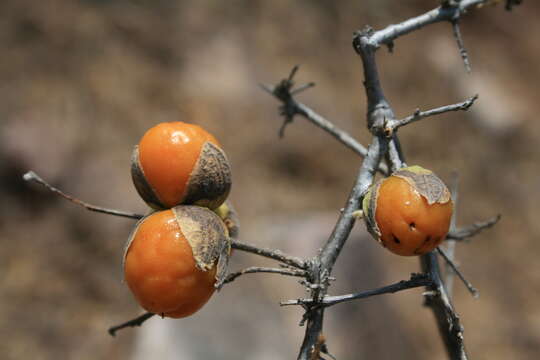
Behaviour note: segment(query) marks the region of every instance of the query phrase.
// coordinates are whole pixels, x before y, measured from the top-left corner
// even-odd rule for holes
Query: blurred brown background
[[[317,82],[317,86],[299,98],[367,144],[369,138],[366,128],[361,64],[350,45],[352,32],[368,24],[377,29],[431,9],[437,1],[298,1],[48,0],[1,0],[0,5],[0,359],[294,359],[305,329],[298,327],[300,308],[280,308],[277,302],[305,295],[297,280],[270,275],[248,275],[225,287],[203,310],[191,318],[173,321],[154,319],[141,328],[126,330],[111,339],[105,329],[141,313],[122,281],[120,262],[123,244],[134,222],[129,220],[88,212],[20,179],[29,168],[67,192],[98,205],[140,212],[147,211],[131,185],[129,162],[131,151],[146,129],[161,121],[183,120],[203,125],[222,142],[232,163],[234,180],[232,198],[241,216],[243,240],[310,257],[327,238],[352,185],[361,160],[326,134],[299,117],[280,141],[276,135],[281,124],[275,100],[258,89],[257,82],[274,83],[283,78],[294,64],[303,64],[296,80]],[[461,176],[458,224],[466,224],[501,213],[502,223],[456,250],[463,270],[482,294],[474,301],[458,282],[455,287],[455,305],[462,318],[471,359],[532,359],[540,355],[540,269],[538,265],[540,225],[539,152],[540,133],[538,92],[540,45],[539,2],[528,1],[508,14],[500,4],[472,12],[462,20],[462,30],[474,71],[465,73],[448,23],[434,25],[397,41],[394,55],[382,50],[378,55],[384,88],[398,115],[460,101],[478,92],[481,98],[469,112],[449,114],[414,124],[399,132],[409,162],[431,168],[447,181],[455,169]],[[430,311],[423,307],[420,289],[337,306],[327,312],[325,332],[330,350],[339,359],[445,359],[445,353]],[[406,278],[419,267],[417,259],[393,256],[367,237],[362,224],[358,225],[337,265],[333,294],[364,290]],[[230,268],[269,263],[249,254],[236,252]]]

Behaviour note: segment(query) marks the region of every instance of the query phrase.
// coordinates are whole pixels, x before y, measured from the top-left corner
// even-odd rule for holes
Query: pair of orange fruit
[[[224,203],[231,187],[231,172],[227,158],[216,138],[197,125],[180,122],[160,123],[148,130],[133,151],[132,162],[132,179],[139,194],[155,211],[138,222],[130,236],[125,249],[123,264],[125,281],[140,305],[149,312],[174,318],[189,316],[198,310],[209,300],[215,289],[216,281],[222,281],[230,248],[230,242],[227,229],[219,215],[226,214],[227,207]]]

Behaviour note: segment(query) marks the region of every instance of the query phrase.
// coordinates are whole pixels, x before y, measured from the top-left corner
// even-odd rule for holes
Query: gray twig
[[[460,241],[468,239],[474,236],[484,230],[492,227],[501,219],[501,215],[497,215],[485,221],[475,223],[469,226],[455,229],[450,231],[449,232],[446,238],[450,240],[455,240]]]
[[[251,253],[261,256],[273,259],[296,268],[303,269],[303,270],[307,269],[306,261],[300,258],[291,256],[283,253],[282,251],[274,249],[262,248],[235,240],[232,240],[231,247],[235,249]]]
[[[453,111],[467,111],[474,103],[478,99],[478,95],[475,95],[462,102],[450,105],[443,106],[425,111],[421,111],[418,109],[411,115],[405,118],[398,120],[388,121],[386,125],[385,130],[389,135],[399,128],[427,117],[429,117]]]
[[[368,40],[371,47],[378,48],[382,45],[388,45],[398,38],[428,25],[439,22],[446,21],[453,21],[460,18],[461,15],[469,8],[487,3],[490,0],[461,0],[457,6],[441,6],[416,17],[411,18],[400,23],[391,25],[381,30],[374,32],[373,33]]]
[[[249,267],[239,271],[228,274],[225,280],[224,279],[224,284],[229,283],[233,281],[240,276],[245,274],[256,273],[271,273],[291,276],[302,277],[306,277],[306,271],[302,270],[278,268],[262,267]]]
[[[390,285],[379,288],[356,293],[337,296],[325,296],[320,303],[320,306],[328,307],[343,302],[367,298],[378,295],[393,293],[413,288],[432,285],[432,282],[426,274],[411,274],[410,280],[403,280]],[[308,298],[306,299],[300,299],[284,301],[279,304],[282,306],[297,305],[301,305],[305,306],[313,303],[313,299]]]
[[[437,247],[437,251],[446,262],[447,264],[451,269],[462,281],[474,298],[478,298],[479,297],[479,293],[478,291],[464,276],[450,257],[439,247]],[[451,297],[448,294],[449,298]]]
[[[454,36],[456,40],[458,46],[459,52],[462,58],[466,70],[469,74],[471,71],[470,61],[469,59],[467,51],[464,45],[464,43],[459,25],[459,19],[457,19],[451,22],[453,30]]]
[[[36,172],[30,171],[23,175],[23,178],[25,181],[32,182],[39,184],[43,186],[52,192],[70,201],[91,211],[117,216],[130,218],[135,219],[139,219],[143,217],[143,215],[128,212],[105,208],[89,204],[63,192],[49,184],[35,173]]]

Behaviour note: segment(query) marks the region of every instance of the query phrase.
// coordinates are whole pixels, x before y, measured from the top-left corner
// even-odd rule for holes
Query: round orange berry
[[[156,212],[144,218],[137,224],[128,241],[124,256],[124,275],[128,286],[139,304],[149,312],[174,318],[186,317],[197,311],[209,300],[215,289],[217,264],[223,248],[230,246],[225,226],[216,214],[206,208],[195,206],[179,206],[172,209]]]
[[[159,124],[148,130],[134,150],[132,158],[132,179],[139,194],[152,208],[159,209],[170,208],[180,204],[194,204],[208,207],[213,209],[219,207],[227,198],[231,185],[231,173],[229,164],[226,156],[215,137],[199,126],[182,122],[170,122]]]
[[[369,231],[381,244],[393,253],[404,256],[422,255],[435,249],[444,239],[448,232],[453,209],[453,204],[448,189],[440,179],[430,171],[419,166],[410,166],[402,169],[373,185],[364,198],[363,205],[364,216]]]

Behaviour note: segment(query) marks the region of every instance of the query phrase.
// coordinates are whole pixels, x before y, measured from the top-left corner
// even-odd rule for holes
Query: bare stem
[[[240,276],[245,274],[258,273],[271,273],[291,276],[300,277],[306,277],[306,271],[302,270],[285,269],[281,268],[259,267],[249,267],[239,271],[228,274],[224,282],[225,284],[233,281]]]
[[[321,302],[321,306],[328,307],[343,302],[367,298],[378,295],[393,293],[413,288],[432,285],[432,282],[427,275],[421,274],[412,274],[410,280],[403,280],[393,284],[379,288],[356,293],[337,296],[325,296]],[[298,305],[309,305],[314,301],[308,298],[309,299],[300,299],[285,301],[280,303],[281,306]]]
[[[418,108],[414,113],[414,114],[402,119],[388,122],[386,128],[386,132],[390,133],[396,130],[401,127],[425,118],[453,111],[467,111],[474,103],[478,98],[478,94],[462,102],[450,105],[444,106],[429,110],[425,111],[420,111]]]
[[[492,227],[501,219],[501,215],[497,215],[485,221],[475,223],[469,226],[455,229],[450,231],[447,236],[447,239],[460,241],[468,239],[474,236],[484,230]]]
[[[469,74],[471,71],[471,67],[470,62],[466,48],[465,49],[464,43],[459,25],[459,19],[457,19],[451,22],[453,30],[454,36],[456,40],[458,46],[459,52],[462,58],[466,70]],[[460,5],[455,5],[458,6]]]
[[[299,269],[307,269],[306,261],[300,258],[288,255],[279,250],[275,249],[262,248],[249,244],[237,241],[238,240],[232,240],[231,247],[235,249],[251,253],[268,258],[270,258]]]
[[[454,273],[458,276],[467,288],[474,298],[478,298],[479,297],[479,293],[477,289],[467,280],[458,268],[450,257],[439,247],[437,247],[437,251],[446,262]]]
[[[143,215],[128,212],[105,208],[89,204],[63,192],[48,183],[40,177],[33,171],[29,171],[23,175],[23,179],[29,182],[33,182],[43,186],[52,192],[70,201],[91,211],[112,215],[116,216],[125,217],[133,219],[139,219],[143,217]]]

